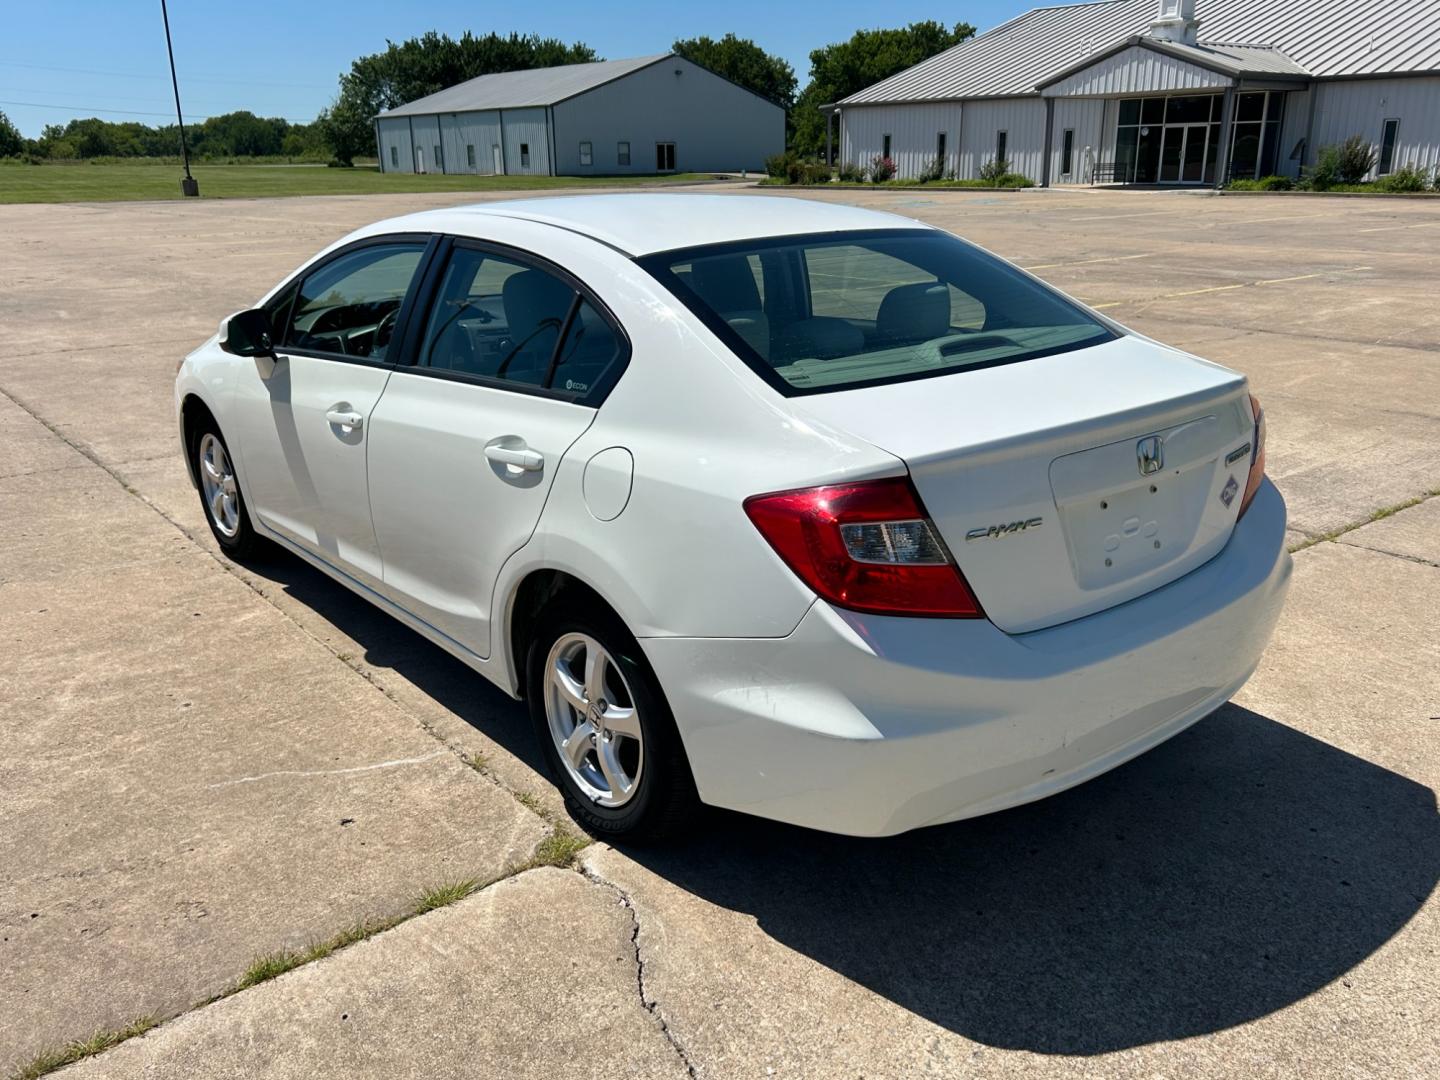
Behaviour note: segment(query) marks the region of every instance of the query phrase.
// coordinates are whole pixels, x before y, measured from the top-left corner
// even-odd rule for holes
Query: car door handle
[[[337,407],[329,410],[325,415],[326,419],[330,424],[353,429],[359,429],[363,424],[363,416],[357,412]]]
[[[540,471],[544,464],[543,455],[522,446],[518,448],[496,444],[485,447],[484,453],[488,460],[527,471]]]

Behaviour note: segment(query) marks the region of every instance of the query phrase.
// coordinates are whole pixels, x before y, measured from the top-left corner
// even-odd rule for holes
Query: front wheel
[[[191,452],[194,457],[201,500],[209,527],[222,550],[233,559],[242,559],[254,553],[260,541],[251,524],[230,453],[214,421],[209,419],[196,430],[191,443]]]
[[[547,761],[573,815],[588,830],[603,837],[636,840],[665,838],[683,830],[698,809],[698,799],[679,735],[660,688],[634,640],[618,619],[601,613],[559,611],[542,620],[528,652],[527,693],[532,718]]]

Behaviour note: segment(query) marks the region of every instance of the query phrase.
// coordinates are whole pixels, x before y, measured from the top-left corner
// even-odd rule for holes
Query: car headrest
[[[754,311],[762,308],[760,294],[746,257],[742,255],[726,255],[703,258],[693,263],[687,284],[715,311],[724,315],[741,311]]]
[[[887,343],[918,342],[930,340],[945,335],[949,330],[951,315],[949,287],[939,281],[898,286],[888,291],[882,300],[876,315],[876,331],[878,339]]]
[[[545,336],[534,333],[548,321],[553,321],[556,329],[565,318],[575,294],[571,288],[563,282],[539,270],[529,269],[510,275],[502,285],[502,297],[509,334],[518,342],[534,334],[537,339]]]

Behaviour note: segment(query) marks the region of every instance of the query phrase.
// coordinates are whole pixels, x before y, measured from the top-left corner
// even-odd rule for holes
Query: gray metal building
[[[765,158],[784,149],[785,117],[782,107],[675,54],[484,75],[379,114],[374,123],[382,171],[525,175],[608,175],[761,169]]]
[[[1109,182],[1218,185],[1230,177],[1297,176],[1302,165],[1314,163],[1317,148],[1360,134],[1376,146],[1378,175],[1408,164],[1431,170],[1440,165],[1440,3],[1435,0],[1199,0],[1144,0],[1103,1],[1036,9],[827,107],[838,124],[840,160],[865,166],[876,155],[893,157],[899,177],[917,177],[938,157],[945,172],[969,179],[996,157],[1040,184]]]

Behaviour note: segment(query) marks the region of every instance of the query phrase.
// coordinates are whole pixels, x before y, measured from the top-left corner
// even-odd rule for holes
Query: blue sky
[[[532,33],[584,41],[608,59],[665,51],[676,38],[732,31],[791,61],[803,86],[811,48],[849,37],[856,29],[901,25],[928,17],[949,23],[965,19],[983,30],[1035,5],[1041,0],[970,0],[960,3],[919,0],[831,0],[823,5],[783,4],[768,0],[728,0],[724,3],[692,4],[683,0],[569,3],[540,0],[501,5],[443,0],[411,4],[400,0],[170,0],[170,17],[186,119],[240,109],[307,122],[334,96],[337,77],[355,57],[382,49],[386,39],[401,40],[432,28],[458,36],[463,30]],[[16,0],[6,4],[5,33],[0,39],[0,107],[28,137],[38,136],[43,125],[82,116],[161,123],[173,113],[159,0]]]

